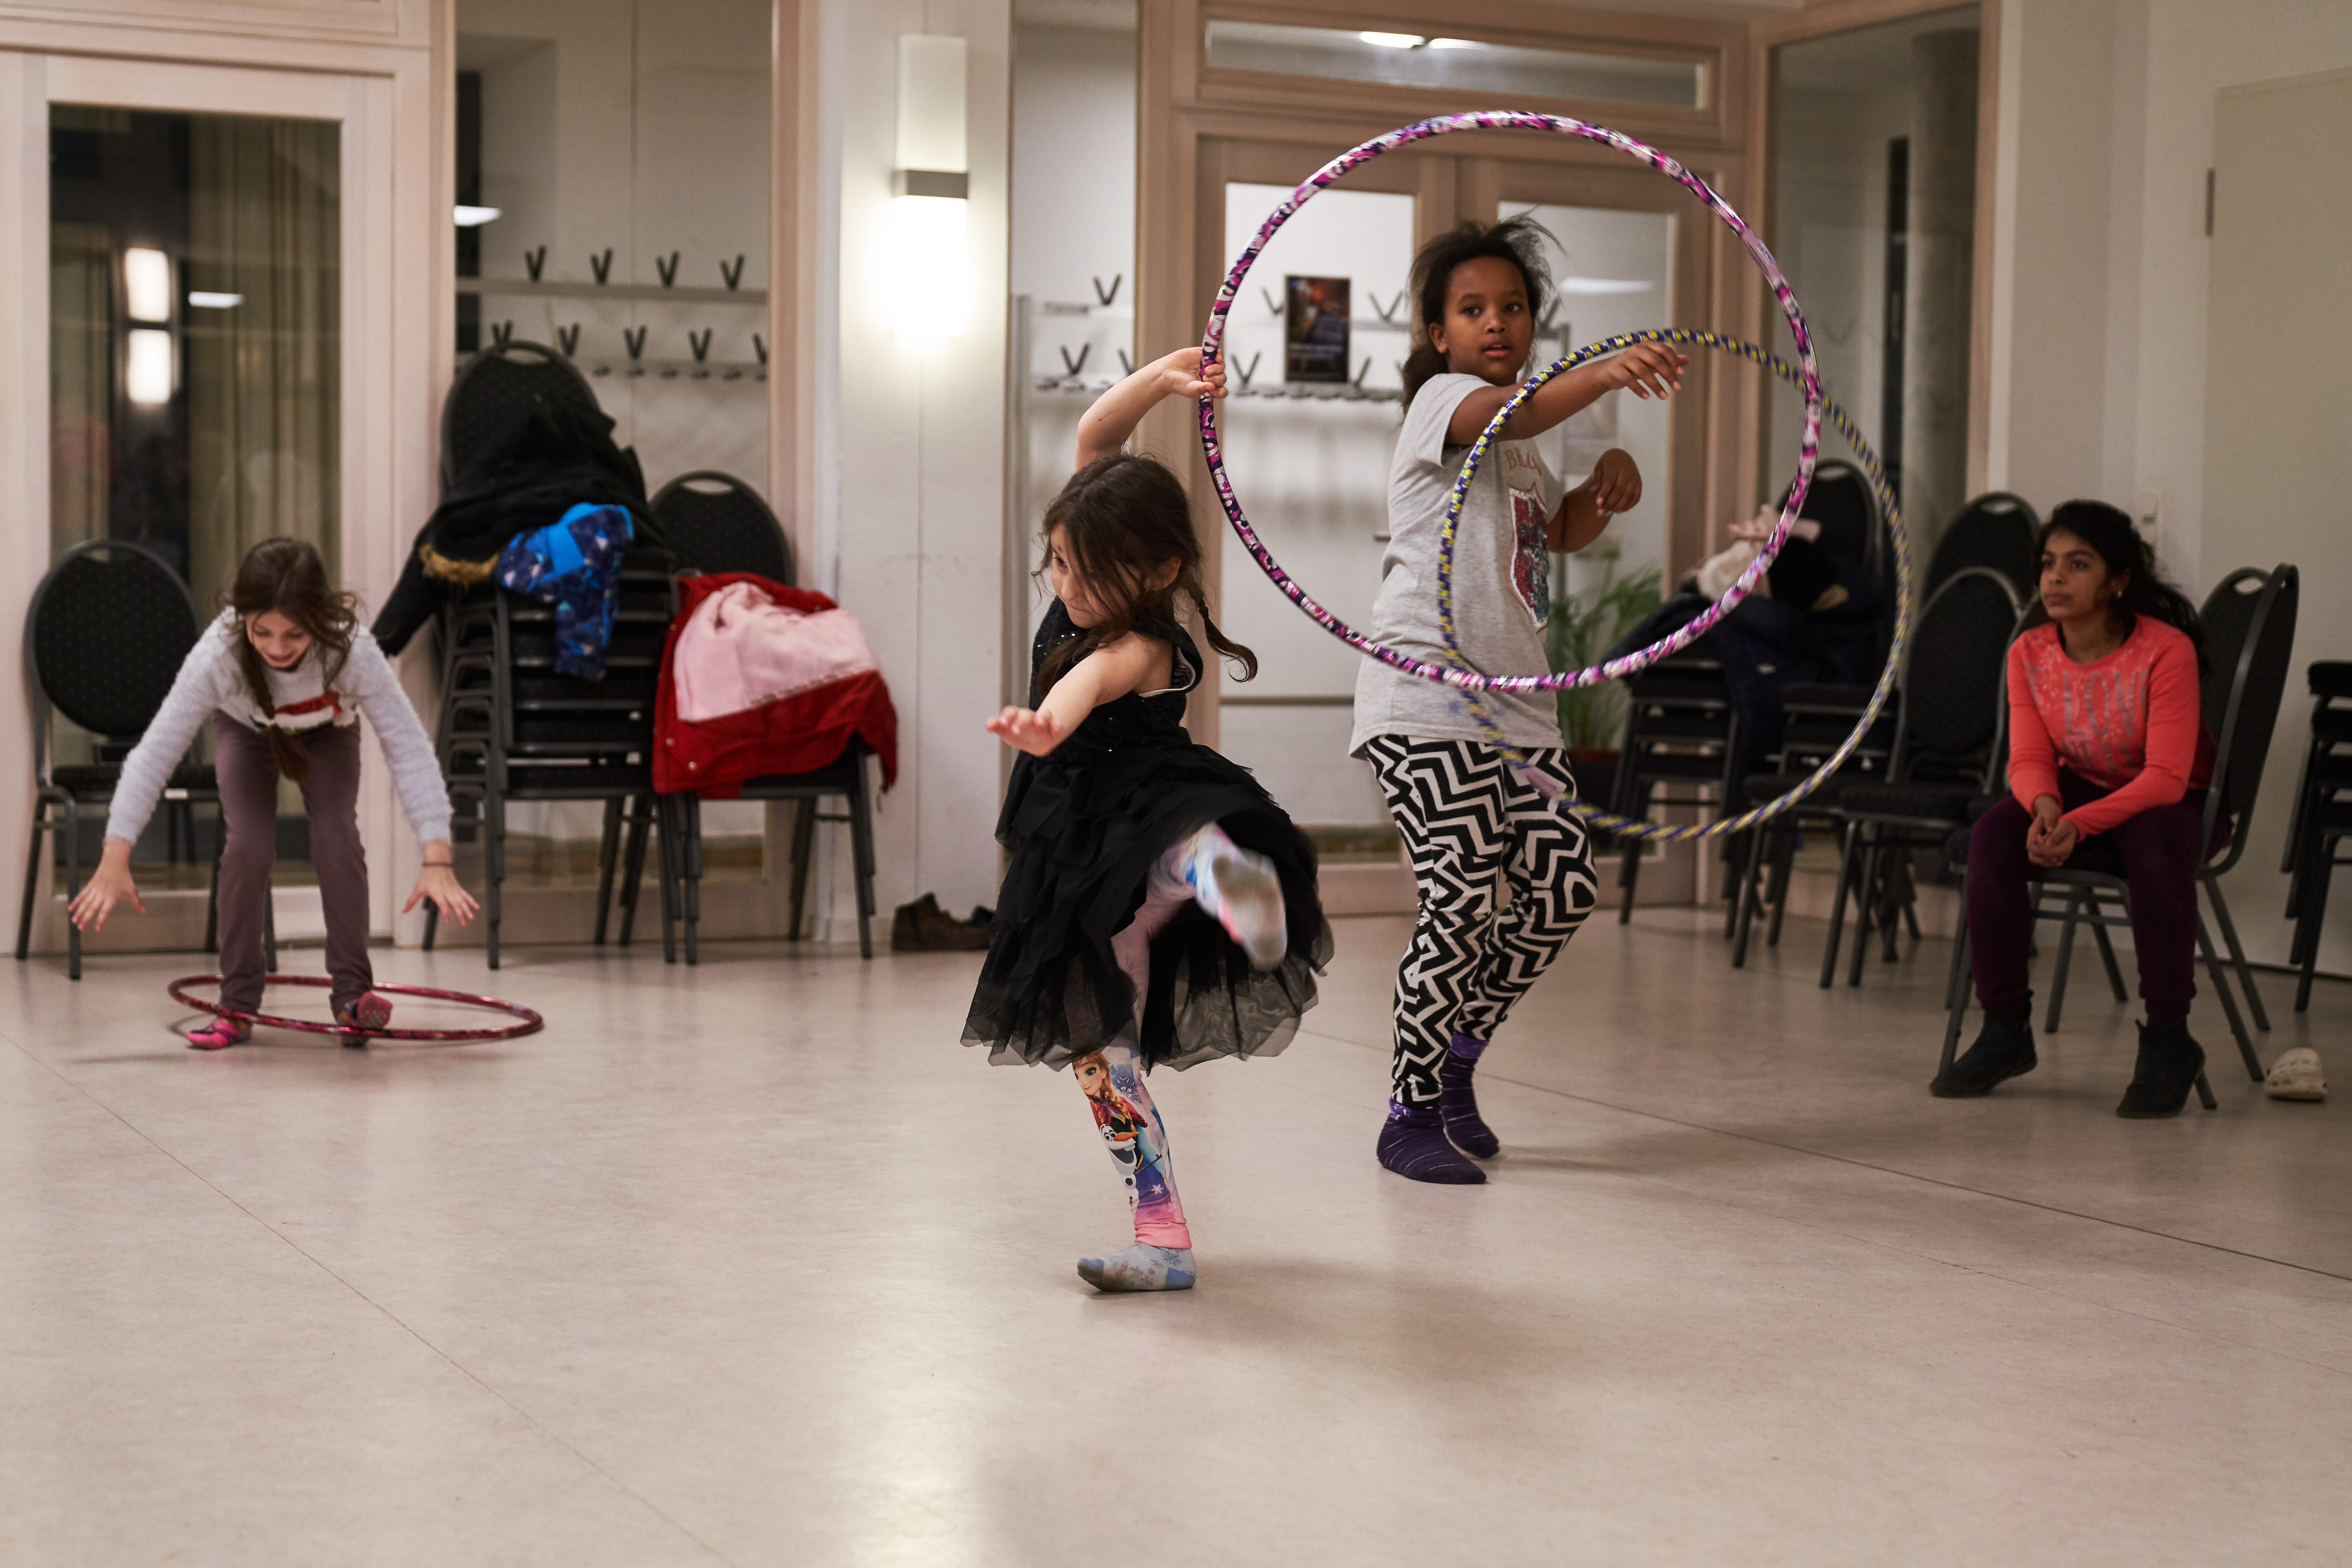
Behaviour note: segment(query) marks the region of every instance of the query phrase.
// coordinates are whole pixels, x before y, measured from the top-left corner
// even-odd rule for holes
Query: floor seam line
[[[252,1210],[202,1174],[111,1106],[16,1040],[8,1042],[29,1060],[105,1114],[345,1290],[375,1311],[475,1387],[515,1413],[535,1431],[570,1454],[590,1471],[636,1501],[718,1561],[734,1566],[730,1559],[633,1487],[615,1477],[511,1398],[489,1384],[389,1309],[332,1268],[278,1227],[260,1219]]]
[[[1639,1118],[1853,1167],[2115,1228],[2350,1284],[2352,1276],[2111,1218],[1879,1164],[1865,1160],[1689,1121],[1545,1086],[1490,1074],[1488,1080]],[[1303,1028],[1299,1032],[1375,1054],[1382,1049],[1348,1037]]]

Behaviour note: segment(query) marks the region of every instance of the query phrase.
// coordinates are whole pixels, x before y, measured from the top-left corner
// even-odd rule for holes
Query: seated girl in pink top
[[[2119,1117],[2149,1118],[2178,1114],[2204,1064],[2204,1052],[2188,1031],[2198,925],[2196,872],[2207,850],[2199,835],[2215,748],[2201,714],[2202,637],[2192,605],[2158,577],[2128,516],[2105,503],[2074,500],[2058,508],[2041,535],[2041,618],[2010,647],[2007,664],[2011,795],[1978,820],[1970,836],[1966,897],[1974,985],[1987,1019],[1977,1042],[1930,1086],[1938,1098],[1976,1097],[2037,1065],[2030,1021],[2031,868],[2070,866],[2126,876],[2141,995],[2147,1010],[2135,1075],[2116,1110]]]

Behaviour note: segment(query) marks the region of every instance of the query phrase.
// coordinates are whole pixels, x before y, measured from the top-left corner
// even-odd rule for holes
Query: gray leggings
[[[220,869],[218,911],[224,1005],[247,1011],[259,1010],[264,986],[264,922],[275,850],[279,773],[267,739],[257,731],[222,712],[216,716],[214,750],[226,837]],[[301,784],[327,932],[326,954],[333,1003],[338,1008],[365,994],[373,982],[368,952],[369,919],[367,870],[355,812],[362,755],[358,725],[330,725],[315,728],[296,740],[310,754],[310,777]]]

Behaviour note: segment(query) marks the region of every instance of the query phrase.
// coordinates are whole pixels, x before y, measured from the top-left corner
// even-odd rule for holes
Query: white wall
[[[810,578],[862,619],[892,690],[901,722],[899,785],[879,801],[877,896],[885,921],[892,906],[929,890],[959,912],[993,899],[999,877],[993,830],[999,795],[999,743],[981,727],[998,704],[1007,289],[1011,22],[1007,0],[824,0],[818,21],[818,132],[806,176],[820,181],[820,342],[802,351],[816,355],[816,496]],[[897,36],[926,32],[962,36],[968,44],[971,321],[961,336],[925,345],[903,342],[895,330],[905,305],[887,290],[896,127]],[[829,855],[826,935],[845,935],[852,910],[845,850]]]

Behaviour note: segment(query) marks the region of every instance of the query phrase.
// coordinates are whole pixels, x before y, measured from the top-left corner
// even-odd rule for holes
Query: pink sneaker
[[[189,1048],[202,1050],[217,1050],[248,1042],[251,1035],[250,1028],[226,1019],[215,1019],[211,1025],[187,1033],[186,1039]]]
[[[336,1020],[347,1037],[362,1037],[388,1026],[393,1012],[392,1005],[379,994],[370,991],[335,1010]]]

